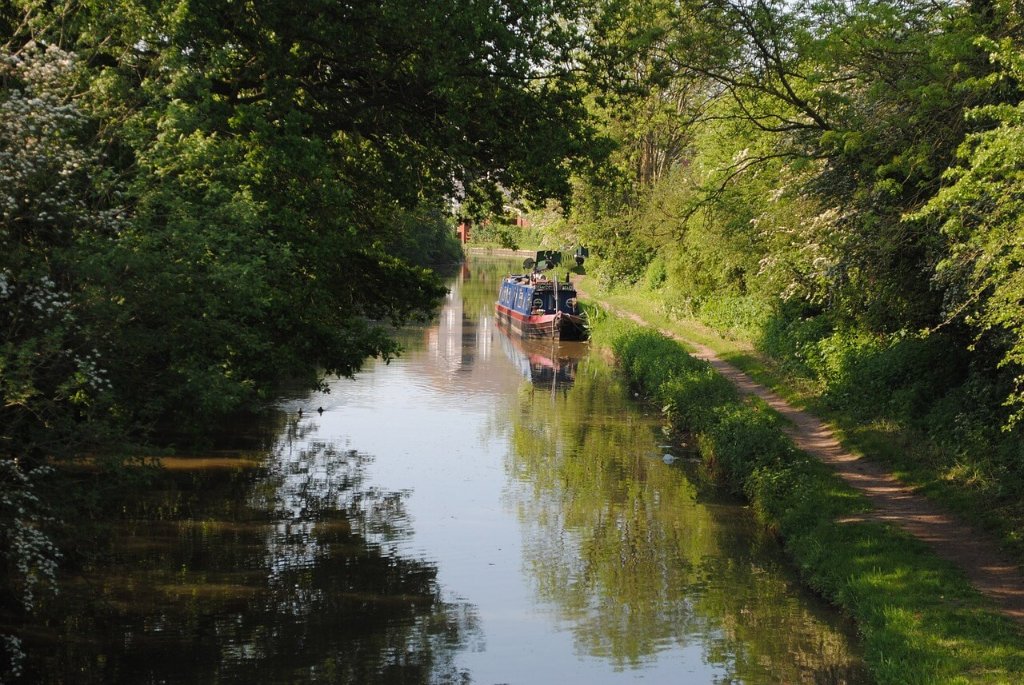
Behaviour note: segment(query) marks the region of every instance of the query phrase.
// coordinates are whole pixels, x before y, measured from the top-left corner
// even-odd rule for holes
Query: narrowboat
[[[524,274],[506,276],[502,281],[495,307],[498,324],[507,327],[524,338],[543,338],[557,340],[585,340],[588,332],[585,315],[577,300],[577,293],[567,274],[565,282],[560,282],[555,278],[550,278],[542,271],[533,270]],[[533,266],[532,260],[527,260],[523,267],[528,268]]]

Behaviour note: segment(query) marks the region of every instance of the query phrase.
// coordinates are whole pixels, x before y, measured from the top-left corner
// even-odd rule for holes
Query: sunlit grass
[[[243,469],[261,467],[266,458],[262,455],[254,455],[250,457],[208,457],[198,456],[194,457],[188,456],[162,457],[158,459],[158,463],[163,469],[179,471],[193,471],[215,469]]]

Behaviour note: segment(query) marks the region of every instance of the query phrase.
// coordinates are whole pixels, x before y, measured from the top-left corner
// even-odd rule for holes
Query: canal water
[[[333,381],[329,393],[283,398],[261,448],[170,460],[148,496],[105,525],[108,550],[64,582],[59,620],[28,640],[27,678],[44,683],[264,683],[439,684],[794,683],[868,683],[849,624],[799,585],[774,540],[757,528],[748,509],[701,481],[695,461],[666,436],[658,413],[637,403],[614,372],[584,344],[522,343],[495,327],[492,312],[498,281],[516,263],[481,259],[465,264],[434,323],[402,333],[406,353],[389,364],[373,363],[355,380]]]

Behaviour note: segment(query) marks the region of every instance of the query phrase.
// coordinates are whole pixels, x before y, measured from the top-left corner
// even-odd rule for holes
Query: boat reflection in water
[[[589,346],[586,342],[543,339],[524,339],[504,325],[498,325],[500,343],[503,349],[520,373],[537,387],[550,390],[567,389],[573,385],[579,362],[589,353]]]

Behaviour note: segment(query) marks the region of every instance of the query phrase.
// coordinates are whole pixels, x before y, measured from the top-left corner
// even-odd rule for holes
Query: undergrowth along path
[[[829,426],[808,412],[794,407],[776,393],[756,382],[744,372],[720,358],[711,348],[686,338],[673,331],[654,327],[638,315],[601,301],[583,292],[576,282],[577,290],[610,312],[652,328],[694,350],[693,356],[707,362],[742,393],[759,397],[791,424],[785,429],[796,447],[828,465],[848,484],[865,495],[873,506],[870,518],[897,526],[928,544],[936,555],[960,567],[980,593],[992,599],[998,612],[1024,624],[1024,573],[1001,553],[996,542],[986,535],[961,522],[899,481],[884,468],[846,449]]]

